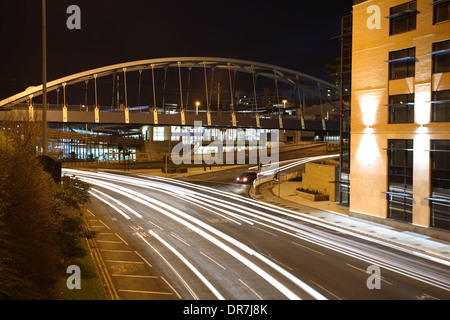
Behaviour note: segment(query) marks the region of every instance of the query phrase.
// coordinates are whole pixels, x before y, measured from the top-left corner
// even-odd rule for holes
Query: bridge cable
[[[206,65],[206,61],[203,62],[204,66],[204,70],[205,86],[206,100],[206,104],[208,112],[209,112],[209,105],[208,88],[207,80]]]
[[[188,67],[188,85],[186,99],[186,106],[188,109],[189,105],[189,99],[190,89],[191,75],[192,67]]]
[[[253,95],[254,105],[252,107],[252,112],[254,111],[254,107],[257,114],[257,109],[258,109],[257,105],[256,90],[256,77],[254,69],[254,68],[253,64],[251,67],[252,71],[253,85]]]
[[[97,94],[97,74],[94,74],[94,78],[95,92],[95,107],[98,107]]]
[[[142,112],[142,108],[140,103],[141,97],[141,92],[142,78],[141,80],[142,76],[142,70],[139,70],[139,76],[138,93],[138,105],[140,109],[140,112]]]
[[[126,74],[126,70],[128,69],[124,68],[123,67],[124,77],[124,82],[125,98],[125,108],[128,108],[127,93],[127,87]]]
[[[84,104],[86,107],[87,109],[88,94],[87,96],[88,90],[88,86],[89,80],[85,80],[85,104]]]
[[[114,72],[112,76],[113,76],[113,80],[112,93],[112,97],[111,110],[112,112],[112,107],[114,104],[115,88],[115,82],[116,76],[116,72]]]
[[[152,79],[153,95],[153,108],[155,109],[157,108],[156,103],[155,87],[154,70],[154,64],[151,65],[152,69]]]
[[[210,104],[212,103],[212,99],[213,85],[213,81],[215,69],[215,67],[211,67],[211,72],[210,87],[209,98]]]
[[[280,105],[279,97],[278,82],[278,75],[276,70],[274,68],[275,79],[275,83],[276,93],[278,108],[278,112],[279,116],[281,114]],[[274,102],[272,104],[274,107]],[[272,106],[272,110],[274,109]]]
[[[66,92],[65,87],[66,89],[66,83],[63,83],[63,107],[66,107]]]
[[[164,67],[164,77],[163,94],[163,110],[165,113],[165,99],[166,87],[167,71],[168,67],[166,67],[168,66]]]
[[[183,102],[182,86],[181,71],[181,62],[176,63],[178,64],[179,83],[180,87],[180,97],[181,107],[181,111],[184,111]]]
[[[228,70],[229,78],[230,90],[231,104],[230,106],[232,107],[232,111],[234,114],[234,105],[233,90],[231,78],[231,73],[230,64],[228,61],[227,65],[228,63]]]

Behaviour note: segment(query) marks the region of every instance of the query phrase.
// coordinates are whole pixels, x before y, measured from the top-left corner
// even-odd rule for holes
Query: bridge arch
[[[170,67],[207,68],[225,69],[253,74],[264,77],[273,79],[290,85],[296,88],[302,88],[308,90],[313,94],[325,99],[328,99],[325,93],[327,89],[338,91],[339,88],[333,84],[318,78],[296,71],[285,68],[263,63],[244,60],[212,57],[170,57],[166,58],[149,59],[117,64],[93,69],[64,77],[47,83],[47,92],[54,91],[63,86],[68,86],[97,78],[100,78],[120,72],[129,72]],[[27,88],[26,90],[0,101],[0,108],[12,106],[28,100],[42,95],[43,84],[36,86]],[[307,86],[316,86],[319,90],[312,90]]]

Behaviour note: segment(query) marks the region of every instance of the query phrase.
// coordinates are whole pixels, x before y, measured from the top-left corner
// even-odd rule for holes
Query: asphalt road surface
[[[383,244],[323,224],[292,211],[260,202],[232,193],[232,188],[247,188],[230,181],[235,172],[230,172],[230,180],[224,175],[214,183],[224,186],[222,190],[174,179],[64,169],[64,174],[74,175],[91,184],[92,202],[84,208],[96,249],[100,257],[112,296],[117,299],[240,300],[328,299],[333,300],[378,299],[450,299],[449,263]]]

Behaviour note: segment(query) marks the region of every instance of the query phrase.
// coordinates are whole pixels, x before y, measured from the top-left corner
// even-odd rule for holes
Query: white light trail
[[[92,192],[90,190],[89,193],[115,210],[125,218],[128,220],[132,219],[131,218],[121,210],[104,199]]]
[[[194,291],[181,276],[176,270],[161,253],[144,238],[140,233],[135,233],[151,248],[152,248],[169,267],[176,276],[189,292],[195,300],[199,300],[199,298],[195,292]]]
[[[252,270],[290,299],[299,301],[299,297],[271,275],[230,247],[191,223],[192,222],[228,242],[239,248],[250,255],[260,260],[287,278],[315,299],[322,300],[327,300],[324,296],[299,279],[262,255],[240,242],[205,223],[181,211],[162,202],[142,194],[134,190],[106,182],[101,182],[87,178],[81,178],[87,182],[94,184],[118,193],[131,199],[141,203],[151,208],[184,225],[190,229],[211,242],[232,256]]]
[[[211,283],[199,272],[197,268],[196,268],[179,252],[172,246],[164,240],[161,237],[151,230],[149,230],[150,234],[156,238],[158,240],[166,247],[176,255],[194,274],[204,283],[219,300],[226,300]]]
[[[92,188],[91,189],[91,190],[96,192],[109,199],[117,203],[121,206],[127,210],[132,213],[139,218],[140,218],[144,217],[137,212],[128,206],[116,199],[96,189]]]
[[[421,275],[419,270],[412,269],[405,265],[400,265],[395,262],[366,251],[359,250],[357,245],[349,246],[348,245],[330,238],[330,235],[322,233],[318,230],[278,217],[273,216],[274,212],[287,216],[306,221],[330,229],[346,233],[346,234],[396,249],[449,266],[449,262],[444,260],[433,257],[400,247],[393,244],[387,244],[383,241],[374,239],[355,232],[325,223],[322,223],[318,218],[302,216],[297,212],[267,204],[263,204],[254,200],[212,189],[177,180],[157,177],[147,178],[146,182],[136,182],[140,179],[126,177],[118,179],[115,175],[116,181],[127,183],[168,193],[172,187],[169,183],[200,190],[202,193],[176,187],[184,191],[180,197],[194,199],[198,202],[202,202],[203,207],[207,202],[221,207],[226,207],[228,212],[234,214],[235,218],[240,217],[247,220],[301,239],[353,257],[371,263],[377,263],[392,271],[406,275],[410,277],[448,290],[449,286],[447,281],[440,279],[434,279],[425,275]],[[270,214],[249,207],[249,204],[259,208],[272,211]],[[253,217],[259,220],[267,221],[269,224],[246,217],[241,217],[242,214]],[[218,198],[211,195],[219,195],[223,197],[232,199],[233,202]],[[166,183],[155,182],[147,179],[155,179]],[[233,213],[228,210],[234,210],[239,213]],[[244,203],[240,206],[236,201]],[[278,225],[280,227],[276,227],[270,224]]]

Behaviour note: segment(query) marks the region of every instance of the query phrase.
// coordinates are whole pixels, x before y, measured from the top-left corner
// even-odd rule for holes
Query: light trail
[[[181,211],[162,202],[142,194],[134,190],[106,182],[101,182],[88,178],[81,178],[87,182],[94,184],[120,194],[145,205],[184,225],[198,234],[211,242],[232,256],[252,270],[276,288],[288,298],[294,300],[299,300],[299,297],[271,275],[230,247],[196,226],[200,226],[206,230],[239,248],[248,254],[258,259],[272,268],[295,284],[304,291],[308,293],[313,298],[321,300],[327,300],[324,296],[299,279],[262,255],[233,238],[227,235],[205,223]]]
[[[117,203],[121,206],[127,210],[132,213],[139,218],[142,218],[142,215],[137,212],[133,209],[116,199],[96,189],[92,188],[91,189],[91,190],[96,192],[96,193],[100,194],[105,197]]]
[[[268,176],[276,173],[277,172],[281,172],[305,163],[314,161],[327,159],[331,158],[335,158],[340,156],[339,154],[335,154],[333,155],[329,155],[312,157],[302,158],[290,160],[283,161],[269,164],[270,165],[263,165],[263,167],[277,167],[277,168],[261,172],[260,175],[263,176]],[[288,164],[283,166],[279,166],[281,163],[291,162]],[[256,167],[250,167],[249,170],[253,170],[258,169],[257,165]]]
[[[120,178],[109,176],[101,176],[101,178],[106,179],[114,178],[118,182],[136,185],[166,193],[182,191],[177,197],[187,200],[194,204],[205,206],[209,203],[209,207],[214,206],[226,208],[227,213],[232,214],[235,218],[240,217],[252,223],[256,223],[269,228],[346,255],[372,264],[374,263],[393,271],[423,282],[434,285],[443,289],[449,290],[448,278],[435,278],[431,275],[423,274],[422,270],[414,268],[388,260],[374,253],[360,249],[360,244],[346,239],[344,244],[343,239],[304,225],[278,217],[273,216],[274,212],[287,216],[313,223],[329,229],[342,232],[342,228],[332,226],[312,219],[301,216],[296,212],[266,204],[262,204],[253,200],[185,182],[163,178],[151,178],[162,182],[156,182],[148,179],[144,182],[134,178]],[[393,245],[388,245],[384,242],[347,230],[343,230],[346,234],[406,252],[449,266],[450,262],[422,254]],[[172,189],[171,183],[201,191],[202,193],[177,187]],[[249,208],[249,204],[263,209],[272,211],[272,215],[253,208]],[[207,194],[217,195],[233,199],[233,202],[215,197]],[[236,201],[246,203],[240,206]],[[261,222],[260,220],[266,221],[266,223]]]
[[[132,219],[131,218],[121,210],[104,199],[97,195],[91,191],[89,191],[89,193],[98,199],[106,204],[112,208],[120,214],[125,218],[128,220]]]
[[[149,230],[150,234],[153,236],[178,257],[196,276],[208,287],[219,300],[226,300],[211,283],[199,272],[197,268],[196,268],[180,253],[172,246],[164,240],[152,230]]]

